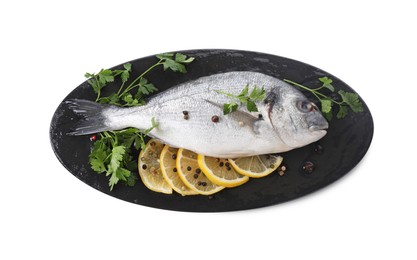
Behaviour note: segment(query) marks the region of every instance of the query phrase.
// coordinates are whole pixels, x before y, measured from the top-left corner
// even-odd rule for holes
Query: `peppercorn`
[[[216,123],[219,122],[219,117],[217,115],[213,115],[211,118],[211,121]]]
[[[313,162],[309,161],[307,161],[303,164],[302,169],[303,169],[305,173],[310,174],[315,170],[315,166]]]

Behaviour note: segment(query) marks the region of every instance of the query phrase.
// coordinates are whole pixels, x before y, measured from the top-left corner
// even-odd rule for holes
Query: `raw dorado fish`
[[[150,128],[152,117],[158,123],[158,127],[152,130],[148,135],[174,147],[185,148],[200,154],[222,158],[234,158],[255,155],[285,152],[308,144],[317,141],[325,135],[328,124],[315,104],[311,102],[299,91],[292,86],[276,78],[261,73],[243,71],[216,74],[178,85],[154,96],[144,106],[125,108],[109,105],[99,104],[91,101],[76,99],[65,101],[74,112],[84,117],[69,135],[83,135],[110,130],[117,130],[129,127],[134,127],[142,130]],[[262,87],[266,90],[266,98],[257,104],[259,112],[249,112],[245,106],[240,106],[237,111],[223,116],[223,104],[231,102],[230,97],[216,92],[216,90],[238,95],[247,84],[250,92],[255,86]]]

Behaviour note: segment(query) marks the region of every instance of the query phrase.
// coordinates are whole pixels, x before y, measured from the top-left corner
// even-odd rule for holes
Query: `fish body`
[[[184,148],[204,155],[223,158],[234,158],[254,155],[285,152],[308,144],[317,141],[325,135],[328,124],[315,105],[306,98],[301,92],[279,79],[257,72],[240,71],[223,73],[202,77],[196,80],[180,84],[154,96],[144,106],[125,108],[98,104],[90,101],[80,100],[72,100],[68,102],[70,106],[76,113],[83,114],[85,118],[71,134],[76,135],[90,134],[107,130],[115,130],[132,127],[144,130],[150,128],[153,117],[159,126],[150,131],[149,136],[159,139],[170,146]],[[264,88],[266,92],[266,98],[256,103],[259,112],[249,112],[245,106],[239,106],[238,110],[227,115],[223,115],[223,104],[231,102],[230,97],[218,92],[226,92],[237,96],[247,84],[250,92],[255,86]]]

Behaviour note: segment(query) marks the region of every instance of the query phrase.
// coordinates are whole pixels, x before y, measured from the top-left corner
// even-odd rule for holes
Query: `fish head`
[[[264,102],[264,112],[269,120],[276,134],[285,144],[291,148],[301,147],[318,140],[325,136],[327,132],[326,130],[329,126],[327,120],[325,119],[316,105],[305,97],[302,93],[290,86],[286,87],[274,88],[268,92]]]

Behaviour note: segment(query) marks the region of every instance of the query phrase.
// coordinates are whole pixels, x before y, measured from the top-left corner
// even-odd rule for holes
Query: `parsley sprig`
[[[96,102],[109,104],[126,107],[135,106],[140,106],[145,104],[143,97],[157,91],[157,88],[145,78],[146,74],[158,66],[163,66],[164,71],[169,69],[175,72],[186,73],[186,65],[192,62],[195,58],[179,53],[174,54],[169,53],[157,55],[158,61],[129,83],[128,83],[132,70],[132,66],[129,62],[123,65],[123,69],[119,70],[101,69],[97,74],[93,73],[86,73],[87,81],[97,95]],[[137,161],[132,154],[134,150],[144,149],[145,145],[145,137],[158,125],[153,117],[151,127],[142,132],[134,127],[116,131],[106,131],[98,134],[99,138],[95,142],[89,157],[89,162],[92,169],[99,174],[104,173],[109,177],[109,182],[110,192],[114,187],[120,180],[129,186],[133,186],[136,182],[137,178],[133,172],[137,171]],[[120,78],[121,84],[117,92],[112,93],[106,97],[101,96],[102,90],[109,84]]]
[[[164,70],[170,69],[175,72],[186,73],[187,71],[185,65],[190,63],[195,59],[192,57],[187,57],[186,55],[179,53],[174,54],[172,53],[168,53],[164,54],[155,55],[160,60],[151,66],[126,86],[126,82],[129,80],[132,67],[130,63],[123,64],[123,70],[119,70],[101,69],[97,74],[93,73],[86,73],[85,75],[88,79],[88,83],[97,95],[96,102],[116,105],[121,106],[139,106],[144,104],[142,97],[158,90],[155,86],[146,79],[145,75],[158,66],[163,66]],[[113,93],[106,97],[101,97],[102,89],[108,84],[106,83],[114,82],[117,77],[120,77],[122,83],[118,91]],[[136,93],[131,94],[134,89],[136,89]]]
[[[103,173],[110,177],[109,182],[110,192],[120,180],[124,182],[129,186],[133,186],[136,182],[137,179],[136,174],[131,173],[137,170],[137,162],[132,155],[132,145],[136,150],[140,149],[144,149],[145,144],[144,137],[158,125],[152,117],[152,126],[144,132],[142,132],[135,128],[129,128],[117,131],[106,131],[99,134],[100,138],[95,142],[92,150],[89,156],[89,162],[93,170],[100,174]]]
[[[216,91],[217,93],[225,95],[231,98],[233,100],[229,103],[225,103],[223,106],[223,114],[226,115],[233,112],[237,110],[239,106],[238,101],[241,105],[245,105],[248,111],[251,112],[258,112],[258,108],[257,107],[256,102],[261,101],[265,98],[266,92],[263,87],[259,88],[255,85],[249,95],[249,85],[246,85],[244,89],[242,90],[240,94],[236,95],[231,94],[223,91],[217,90]]]
[[[333,116],[333,107],[338,105],[338,111],[336,117],[339,119],[345,118],[348,113],[349,107],[354,113],[363,112],[363,107],[362,103],[359,98],[358,94],[341,90],[337,92],[338,96],[333,95],[334,98],[328,96],[318,91],[323,89],[327,89],[335,94],[335,90],[332,84],[333,80],[327,77],[322,77],[318,79],[322,84],[319,88],[310,88],[303,85],[287,79],[284,79],[284,81],[310,92],[320,101],[321,105],[321,110],[324,116],[330,121]],[[336,98],[339,99],[339,96],[341,100],[336,100]]]

